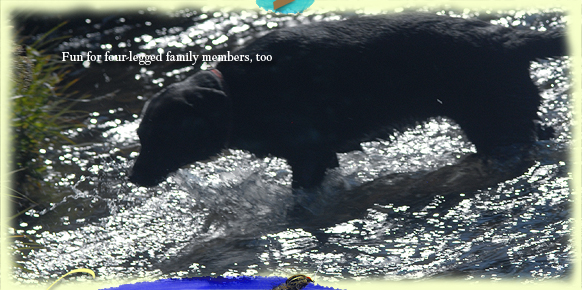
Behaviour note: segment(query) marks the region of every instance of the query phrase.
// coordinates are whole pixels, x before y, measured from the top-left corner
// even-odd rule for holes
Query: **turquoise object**
[[[274,9],[274,0],[257,0],[256,2],[258,6],[268,11],[278,12],[288,14],[300,13],[302,12],[313,4],[315,0],[296,0],[277,9]]]

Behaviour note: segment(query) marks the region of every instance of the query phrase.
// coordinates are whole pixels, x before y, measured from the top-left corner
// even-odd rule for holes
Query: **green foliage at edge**
[[[43,173],[46,169],[46,161],[45,154],[49,148],[65,143],[73,143],[61,133],[66,129],[84,125],[79,121],[81,115],[86,117],[86,113],[75,111],[71,109],[79,98],[73,99],[77,92],[70,92],[70,87],[79,79],[74,79],[65,83],[63,81],[69,72],[70,66],[62,62],[57,55],[48,54],[47,49],[61,41],[64,37],[47,40],[49,35],[67,23],[64,22],[43,35],[30,45],[24,45],[26,38],[21,39],[13,45],[13,67],[11,95],[12,162],[13,174],[13,197],[18,204],[19,214],[36,204],[30,198],[41,191]]]

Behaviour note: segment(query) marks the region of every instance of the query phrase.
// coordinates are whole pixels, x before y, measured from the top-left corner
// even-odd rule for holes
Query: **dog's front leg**
[[[311,188],[320,184],[324,177],[327,169],[338,167],[339,165],[336,153],[330,150],[313,149],[309,150],[300,150],[292,157],[288,157],[287,160],[293,171],[293,177],[292,186],[294,189],[301,188]]]

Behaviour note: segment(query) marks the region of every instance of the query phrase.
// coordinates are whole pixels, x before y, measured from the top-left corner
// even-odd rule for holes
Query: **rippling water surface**
[[[139,122],[138,116],[143,103],[162,87],[185,78],[208,63],[165,62],[142,66],[135,63],[78,63],[73,74],[82,77],[80,88],[92,95],[93,101],[79,106],[90,112],[86,128],[66,132],[77,144],[45,149],[49,167],[41,205],[21,216],[10,232],[28,235],[45,248],[31,251],[14,251],[14,257],[23,268],[15,268],[14,277],[23,283],[53,279],[75,268],[88,268],[95,271],[100,279],[148,277],[181,277],[215,275],[240,275],[309,273],[321,281],[376,279],[398,280],[437,277],[453,277],[461,279],[543,279],[568,277],[573,249],[570,239],[572,217],[568,152],[571,139],[571,119],[569,59],[565,57],[532,63],[531,75],[542,91],[543,103],[540,114],[544,123],[556,129],[556,138],[538,142],[530,164],[523,174],[504,180],[484,180],[477,188],[436,190],[418,199],[398,198],[433,172],[441,173],[475,150],[454,123],[442,118],[433,119],[386,140],[364,144],[364,151],[340,154],[340,168],[329,171],[322,187],[315,192],[293,194],[290,188],[291,172],[285,161],[277,158],[259,159],[246,152],[231,150],[206,163],[197,163],[180,170],[159,186],[147,189],[128,183],[126,175],[139,151],[139,142],[135,132]],[[118,12],[105,15],[21,16],[17,23],[29,30],[38,23],[57,23],[65,19],[72,19],[62,33],[73,35],[54,51],[125,54],[129,51],[151,54],[161,51],[174,53],[223,54],[273,29],[318,21],[331,21],[356,16],[361,13],[310,13],[294,16],[280,16],[254,11],[232,11],[182,10],[169,13],[151,10]],[[501,25],[540,29],[564,28],[566,19],[560,12],[546,11],[485,13],[440,11],[452,15],[481,18]]]

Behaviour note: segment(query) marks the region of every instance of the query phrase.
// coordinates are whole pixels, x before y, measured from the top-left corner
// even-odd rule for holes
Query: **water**
[[[146,189],[127,182],[127,174],[137,155],[139,144],[135,131],[139,123],[139,112],[144,102],[162,87],[184,78],[207,63],[153,63],[149,66],[140,66],[135,63],[79,63],[72,74],[83,77],[78,87],[90,93],[95,100],[78,106],[90,112],[85,128],[66,132],[77,144],[45,149],[49,167],[43,195],[36,201],[42,205],[23,214],[9,231],[13,234],[26,234],[44,248],[32,250],[13,250],[13,257],[22,268],[15,268],[13,276],[21,283],[51,280],[75,268],[89,268],[96,272],[98,279],[110,279],[272,274],[286,276],[307,272],[318,281],[377,279],[393,280],[453,277],[457,279],[528,280],[560,279],[569,276],[573,250],[570,238],[572,217],[568,152],[572,137],[570,129],[572,118],[570,98],[569,57],[531,63],[531,75],[542,91],[543,103],[540,112],[543,122],[556,130],[556,139],[538,142],[525,169],[508,162],[508,170],[482,168],[473,161],[459,161],[476,150],[465,138],[457,125],[444,118],[436,118],[394,136],[390,140],[366,143],[363,151],[339,154],[340,168],[329,171],[321,189],[315,192],[293,194],[290,188],[291,172],[285,161],[278,158],[259,159],[243,151],[231,150],[206,163],[197,163],[180,170],[156,188]],[[76,52],[91,50],[98,55],[110,49],[113,54],[123,54],[130,50],[153,54],[161,49],[179,54],[190,50],[197,54],[221,54],[273,29],[317,21],[329,21],[355,16],[360,13],[309,13],[296,16],[278,16],[256,11],[231,11],[183,10],[165,13],[150,9],[106,15],[75,15],[63,33],[73,35],[54,50]],[[445,11],[440,13],[487,19],[497,24],[539,29],[565,27],[565,18],[557,11],[541,11],[482,14],[467,10],[463,12]],[[20,19],[29,29],[36,23],[59,23],[53,16]],[[449,188],[446,183],[455,178],[467,181]],[[18,238],[12,247],[22,246],[24,241]],[[485,178],[474,171],[486,171]]]

